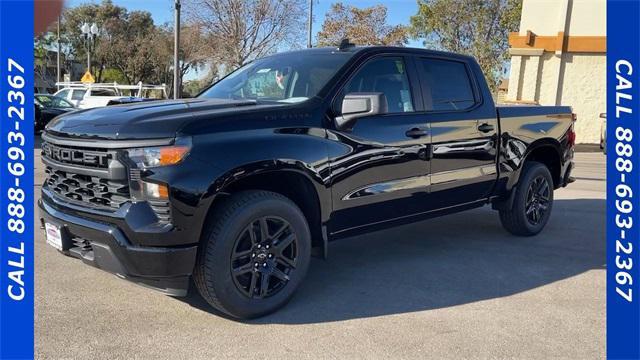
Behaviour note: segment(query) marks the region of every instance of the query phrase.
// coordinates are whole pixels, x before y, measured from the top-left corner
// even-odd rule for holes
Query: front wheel
[[[231,196],[215,213],[206,226],[203,240],[194,272],[194,281],[202,297],[215,308],[233,317],[247,319],[265,315],[283,306],[292,296],[304,277],[310,262],[311,240],[307,222],[301,210],[290,200],[278,194],[265,191],[245,191]]]
[[[553,179],[547,167],[540,163],[534,161],[525,163],[518,185],[513,191],[516,191],[513,206],[511,209],[500,210],[499,214],[502,225],[506,230],[515,235],[524,236],[532,236],[538,234],[545,226],[549,219],[553,204]]]

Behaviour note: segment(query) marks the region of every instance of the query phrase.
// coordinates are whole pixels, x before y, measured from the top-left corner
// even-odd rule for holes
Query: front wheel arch
[[[231,195],[242,191],[255,190],[269,191],[282,195],[296,204],[304,214],[310,229],[312,238],[312,246],[316,255],[327,258],[328,238],[325,226],[327,214],[330,210],[330,194],[323,192],[323,186],[304,172],[296,168],[278,169],[270,169],[266,166],[275,163],[273,161],[252,167],[260,170],[254,171],[240,171],[241,169],[227,172],[227,174],[245,173],[245,176],[223,176],[211,186],[209,192],[216,194],[209,203],[207,213],[205,217],[205,222],[212,217]],[[203,225],[201,233],[205,230]]]

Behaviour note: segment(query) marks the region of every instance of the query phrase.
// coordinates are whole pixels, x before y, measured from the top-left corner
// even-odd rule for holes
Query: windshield
[[[337,52],[333,53],[302,53],[298,52],[273,56],[257,60],[242,67],[218,82],[201,94],[199,98],[211,98],[234,99],[240,100],[249,99],[265,102],[296,103],[304,101],[316,95],[345,63],[351,57],[352,53]]]
[[[46,108],[72,108],[74,107],[71,103],[60,97],[54,96],[36,95],[36,102],[42,106]]]

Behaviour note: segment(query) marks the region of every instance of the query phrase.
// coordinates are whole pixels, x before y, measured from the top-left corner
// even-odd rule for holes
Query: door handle
[[[422,137],[427,135],[428,134],[427,131],[417,128],[411,128],[413,129],[409,130],[405,133],[407,137],[416,138]]]
[[[480,125],[479,124],[478,129],[479,131],[485,133],[490,132],[494,130],[494,126],[490,124],[486,123],[484,123]]]

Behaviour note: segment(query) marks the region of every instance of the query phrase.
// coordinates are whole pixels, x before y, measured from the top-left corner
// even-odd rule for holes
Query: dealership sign
[[[638,87],[640,76],[640,27],[638,21],[640,10],[639,1],[608,1],[607,26],[608,43],[607,48],[607,155],[607,355],[609,359],[640,359],[640,287],[640,240],[640,175],[640,112]]]
[[[1,263],[0,290],[0,358],[5,359],[33,358],[34,324],[34,261],[33,230],[34,224],[33,201],[33,132],[34,126],[33,71],[34,67],[33,50],[33,16],[33,3],[29,1],[0,1],[0,179],[0,259]]]
[[[34,48],[33,2],[25,0],[0,0],[0,359],[29,359],[34,357],[34,182]],[[607,253],[607,357],[613,359],[640,359],[640,108],[638,87],[640,76],[640,1],[609,0],[607,10],[607,205],[606,231]],[[79,165],[96,168],[107,168],[112,155],[107,152],[69,149],[45,143],[42,150],[48,160],[60,164]],[[46,228],[48,241],[59,249],[63,248],[60,228],[49,223]],[[87,72],[85,81],[93,82],[91,74]]]

